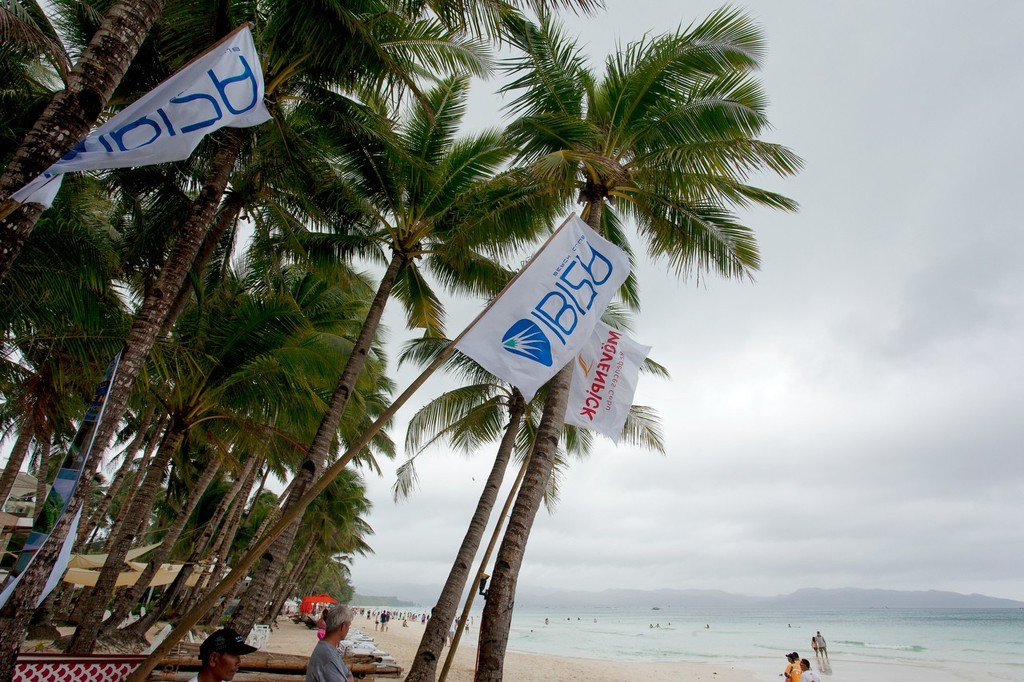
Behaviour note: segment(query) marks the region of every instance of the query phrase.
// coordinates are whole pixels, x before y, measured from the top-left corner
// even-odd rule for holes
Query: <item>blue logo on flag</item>
[[[502,344],[506,351],[527,358],[549,367],[553,364],[551,346],[549,340],[536,323],[526,319],[521,319],[509,328],[503,337]]]

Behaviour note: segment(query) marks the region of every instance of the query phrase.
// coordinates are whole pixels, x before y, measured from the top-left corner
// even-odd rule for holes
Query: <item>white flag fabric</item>
[[[263,74],[249,28],[243,27],[110,119],[76,146],[42,175],[11,195],[16,201],[40,203],[49,208],[59,184],[59,174],[75,171],[134,167],[187,159],[204,136],[222,127],[247,127],[257,125],[271,119],[263,101],[264,95]]]
[[[82,513],[82,508],[79,508],[74,519],[42,592],[39,597],[36,605],[37,609],[62,579],[68,568],[73,547],[75,542]]]
[[[574,367],[565,420],[569,424],[581,426],[606,435],[617,443],[635,394],[640,368],[652,348],[638,343],[621,332],[599,321],[592,333],[588,343],[577,357]]]
[[[472,358],[494,375],[516,386],[527,400],[580,351],[613,296],[628,276],[629,262],[625,252],[601,237],[574,214],[555,233],[505,290],[456,344],[456,348]]]
[[[42,591],[36,602],[37,609],[61,580],[68,568],[70,557],[74,543],[77,537],[77,533],[82,511],[80,508],[75,516]],[[0,596],[0,608],[5,605],[20,582],[23,572],[8,580]]]

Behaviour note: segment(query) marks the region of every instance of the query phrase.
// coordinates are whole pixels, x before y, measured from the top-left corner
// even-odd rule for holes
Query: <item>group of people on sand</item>
[[[798,652],[786,653],[788,663],[783,675],[787,682],[822,682],[820,677],[811,667],[810,661],[805,658],[801,659]],[[830,662],[828,658],[827,643],[819,630],[811,639],[811,645],[820,669],[830,672]]]
[[[353,618],[352,610],[345,606],[337,606],[322,613],[325,633],[315,646],[307,663],[305,682],[354,682],[354,677],[343,661],[338,645],[347,637]],[[234,630],[225,628],[212,633],[200,646],[199,656],[202,666],[200,672],[187,682],[228,682],[233,679],[238,670],[242,656],[256,651],[256,647],[251,646]]]

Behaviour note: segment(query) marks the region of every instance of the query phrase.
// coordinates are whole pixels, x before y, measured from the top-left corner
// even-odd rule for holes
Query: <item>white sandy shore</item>
[[[622,663],[509,652],[505,658],[504,678],[518,682],[549,682],[553,681],[620,682],[624,680],[641,680],[653,682],[756,682],[757,678],[749,672],[723,667],[689,663]],[[391,654],[406,672],[410,667],[425,626],[419,623],[412,623],[403,628],[400,622],[390,625],[387,632],[374,631],[372,627],[366,628],[357,617],[356,625],[375,640],[379,648]],[[281,618],[270,636],[267,650],[280,653],[309,653],[316,643],[316,632]],[[472,636],[461,642],[447,680],[451,682],[472,682],[476,649]]]
[[[698,682],[779,682],[785,661],[780,653],[779,660],[747,661],[736,667],[683,662],[667,663],[633,663],[508,652],[505,659],[504,678],[518,682]],[[834,674],[822,677],[829,682],[959,682],[979,680],[1001,682],[1019,679],[1013,670],[980,670],[976,667],[948,662],[940,664],[885,664],[832,657]],[[367,628],[365,619],[357,617],[355,625],[375,640],[379,648],[392,655],[405,672],[410,667],[424,629],[424,624],[410,622],[404,629],[399,622],[390,626],[387,632],[374,631],[372,624]],[[268,643],[268,650],[285,653],[308,653],[316,643],[316,632],[281,618]],[[475,628],[460,646],[447,679],[451,682],[472,682],[476,650]],[[441,657],[447,655],[447,647]]]
[[[677,682],[779,682],[784,661],[780,653],[778,663],[773,659],[743,661],[735,667],[682,662],[668,663],[635,663],[508,652],[505,660],[504,677],[517,682]],[[908,664],[845,660],[833,654],[832,659],[834,674],[823,678],[829,682],[971,682],[983,680],[994,682],[1020,682],[1019,668],[1000,666],[979,667],[954,662]],[[375,640],[379,648],[394,657],[405,672],[410,667],[424,629],[424,624],[412,623],[403,629],[400,622],[390,626],[387,632],[374,631],[372,625],[367,627],[364,619],[357,617],[355,625]],[[309,655],[316,643],[316,631],[280,618],[270,636],[266,650],[279,653]],[[459,649],[448,678],[451,682],[472,682],[476,650],[474,630]],[[22,647],[23,652],[52,650],[48,642],[28,641]],[[63,634],[70,634],[73,628],[60,628]],[[447,647],[441,657],[447,655]]]

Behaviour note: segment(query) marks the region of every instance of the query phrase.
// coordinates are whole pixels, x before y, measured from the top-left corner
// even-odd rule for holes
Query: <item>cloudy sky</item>
[[[755,283],[719,280],[680,283],[659,264],[645,263],[640,271],[644,308],[634,334],[672,374],[671,382],[643,376],[635,402],[659,409],[668,451],[665,456],[599,441],[590,458],[571,464],[554,514],[540,511],[519,581],[522,586],[594,590],[619,587],[716,589],[771,596],[805,587],[936,589],[1024,599],[1024,514],[1024,267],[1024,237],[1018,216],[1024,60],[1017,45],[1024,4],[1013,2],[877,2],[835,3],[753,0],[743,5],[763,28],[770,48],[762,78],[771,100],[769,139],[789,146],[807,161],[797,178],[761,182],[800,201],[800,214],[748,213],[743,218],[758,231],[763,265]],[[395,505],[390,497],[394,466],[370,480],[374,556],[356,559],[351,573],[361,593],[394,594],[393,584],[443,583],[490,465],[490,451],[469,460],[438,449],[418,459],[420,488],[411,500]],[[701,19],[720,5],[707,1],[607,0],[609,9],[596,17],[564,19],[570,31],[581,35],[596,66],[615,45]],[[501,103],[485,83],[473,111],[474,122],[493,123]],[[416,407],[446,387],[433,380],[412,402]],[[408,411],[401,413],[395,438],[401,440]],[[455,310],[450,333],[463,322]]]

